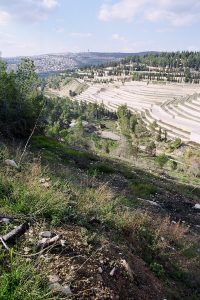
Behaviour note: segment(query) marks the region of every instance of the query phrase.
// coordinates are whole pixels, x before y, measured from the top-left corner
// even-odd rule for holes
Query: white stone
[[[49,278],[50,283],[56,283],[60,282],[60,278],[56,275],[50,275]]]
[[[200,209],[200,204],[196,204],[194,207],[194,209]]]
[[[50,231],[43,231],[42,233],[41,231],[39,235],[43,238],[51,238],[53,235],[54,234]]]
[[[6,224],[9,224],[10,223],[10,219],[6,218],[2,218],[2,222]]]
[[[116,267],[115,267],[111,270],[110,275],[110,276],[114,276],[115,270],[116,272]]]

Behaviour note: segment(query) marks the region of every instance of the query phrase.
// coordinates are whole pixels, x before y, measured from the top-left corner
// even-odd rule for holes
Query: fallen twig
[[[22,224],[17,227],[2,237],[5,242],[12,242],[18,237],[22,235],[29,229],[29,225],[28,222],[26,222]]]
[[[38,252],[31,254],[24,254],[13,251],[13,253],[14,255],[26,258],[29,258],[37,256],[42,254],[46,251],[53,248],[54,246],[55,245],[51,245],[43,249]],[[0,236],[0,240],[4,247],[7,251],[11,251],[11,250],[6,243],[3,238],[3,237]]]

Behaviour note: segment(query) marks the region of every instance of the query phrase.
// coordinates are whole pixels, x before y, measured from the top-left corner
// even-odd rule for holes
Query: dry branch
[[[16,238],[17,238],[24,234],[29,228],[29,226],[28,222],[26,222],[18,226],[14,229],[2,237],[4,241],[10,243],[10,242],[14,242]]]

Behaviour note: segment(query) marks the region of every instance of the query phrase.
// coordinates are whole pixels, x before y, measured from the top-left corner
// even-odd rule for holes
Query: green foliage
[[[180,68],[181,70],[185,68],[192,68],[198,70],[200,69],[200,53],[198,52],[194,52],[185,51],[181,52],[172,52],[152,53],[141,56],[132,56],[125,59],[121,62],[124,63],[135,62],[135,63],[154,67],[163,67],[163,68],[167,67],[171,69],[172,68]]]
[[[158,278],[162,277],[164,275],[165,271],[162,265],[156,262],[154,262],[150,264],[150,267],[151,269]]]
[[[138,123],[138,119],[136,115],[134,114],[132,114],[130,118],[130,128],[132,132],[135,132],[135,128]]]
[[[176,139],[172,141],[167,145],[167,149],[171,152],[172,152],[177,149],[182,145],[182,142],[180,138],[176,138]]]
[[[23,182],[26,181],[22,178],[21,180],[16,180],[9,177],[6,177],[2,174],[0,174],[0,207],[4,207],[5,211],[12,214],[22,214],[28,216],[37,217],[41,217],[45,218],[50,221],[55,222],[56,219],[59,223],[62,218],[64,212],[68,205],[68,201],[63,196],[58,193],[55,198],[55,192],[51,189],[47,190],[44,188],[39,186],[33,179],[31,185],[30,182]]]
[[[177,168],[177,164],[178,166],[177,162],[176,162],[172,160],[169,161],[169,166],[172,171],[176,170]]]
[[[32,261],[28,263],[20,259],[14,259],[11,251],[9,260],[5,255],[2,258],[1,266],[3,264],[4,267],[0,269],[0,299],[3,300],[47,300],[51,299],[49,292],[48,294],[47,280],[45,280],[44,275],[38,273]]]
[[[133,194],[135,197],[148,198],[153,195],[157,192],[157,190],[155,186],[149,183],[144,183],[132,182],[130,185],[131,190]]]
[[[99,163],[96,163],[89,168],[89,170],[91,173],[93,169],[94,172],[97,172],[97,174],[112,174],[114,171],[113,167],[108,164],[101,162],[97,162]]]
[[[168,161],[168,158],[165,154],[162,154],[158,155],[155,159],[156,163],[158,164],[161,169],[163,168]]]
[[[120,126],[121,132],[125,135],[129,135],[130,127],[130,120],[131,114],[127,107],[127,105],[122,105],[118,107],[117,112],[118,121]]]
[[[19,65],[16,73],[12,72],[7,72],[6,65],[2,62],[0,62],[0,129],[1,133],[5,135],[10,137],[14,135],[19,137],[23,136],[27,136],[33,128],[42,106],[43,98],[41,94],[38,89],[38,81],[33,62],[28,59],[23,59]]]
[[[138,122],[135,127],[135,135],[139,138],[141,138],[146,137],[150,135],[148,130],[147,129],[147,128],[143,121],[141,119],[139,120],[138,121]]]
[[[74,144],[81,145],[81,142],[87,142],[81,138],[85,138],[84,137],[83,127],[81,121],[96,122],[103,119],[104,117],[108,117],[110,119],[116,119],[116,115],[114,112],[110,112],[105,108],[103,104],[99,105],[96,103],[87,103],[84,101],[79,102],[75,100],[71,100],[70,98],[57,98],[59,97],[51,99],[47,104],[44,110],[43,117],[46,123],[45,129],[47,134],[52,137],[60,137],[65,138],[70,143]],[[76,120],[76,126],[72,128],[69,127],[72,121]]]

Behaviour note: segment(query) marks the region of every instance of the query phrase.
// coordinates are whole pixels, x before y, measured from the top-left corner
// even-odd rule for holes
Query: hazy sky
[[[4,56],[30,55],[47,53],[88,51],[119,52],[137,52],[147,50],[200,50],[200,0],[0,0],[0,50]]]

